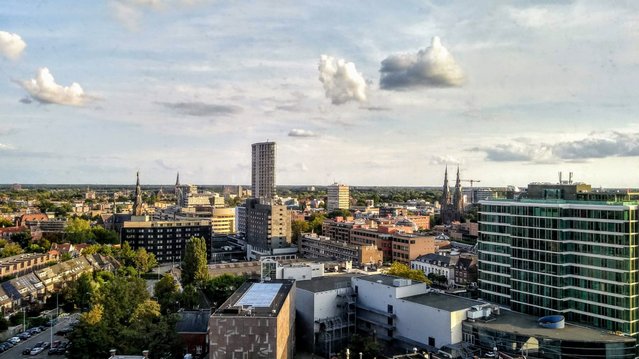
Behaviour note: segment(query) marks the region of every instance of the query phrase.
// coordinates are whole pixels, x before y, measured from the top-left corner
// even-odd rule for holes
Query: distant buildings
[[[252,160],[251,185],[252,197],[265,200],[265,201],[270,202],[273,197],[275,197],[275,172],[276,146],[275,142],[252,143]]]
[[[294,358],[295,342],[295,281],[289,280],[273,280],[261,282],[246,282],[225,302],[211,315],[209,323],[209,330],[210,359],[216,359],[226,358],[233,359],[254,358],[285,359]]]
[[[622,333],[635,337],[639,337],[639,307],[637,303],[637,235],[639,208],[639,193],[593,191],[590,185],[564,181],[557,184],[535,183],[529,185],[527,194],[515,199],[487,201],[481,201],[479,225],[479,284],[482,297],[492,302],[510,306],[513,310],[538,316],[561,313],[569,320],[587,324],[610,331]]]
[[[344,209],[346,210],[350,208],[349,186],[342,184],[335,183],[328,186],[327,191],[327,211],[330,212],[339,209]]]
[[[236,232],[236,208],[212,208],[212,225],[214,234],[230,234]]]

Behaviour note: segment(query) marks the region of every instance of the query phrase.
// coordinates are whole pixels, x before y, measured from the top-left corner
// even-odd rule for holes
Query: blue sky
[[[445,164],[460,164],[464,177],[482,180],[482,185],[523,185],[531,181],[554,181],[559,170],[575,172],[575,178],[599,186],[636,186],[639,125],[635,118],[639,105],[639,3],[580,1],[536,3],[471,2],[291,1],[116,0],[100,1],[6,1],[0,9],[0,173],[0,183],[131,183],[138,168],[144,183],[171,184],[179,170],[183,182],[202,184],[250,183],[250,143],[269,139],[278,142],[278,184],[328,184],[335,180],[354,185],[440,185]],[[28,82],[39,74],[44,83]]]

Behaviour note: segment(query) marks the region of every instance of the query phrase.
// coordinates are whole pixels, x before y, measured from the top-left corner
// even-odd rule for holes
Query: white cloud
[[[439,37],[433,37],[431,46],[414,54],[407,54],[391,55],[382,61],[380,71],[381,75],[380,82],[380,87],[384,89],[402,89],[421,86],[426,87],[457,87],[464,84],[465,77],[463,72],[450,53],[441,43]]]
[[[0,143],[0,151],[9,150],[15,149],[14,148],[14,147],[10,145]]]
[[[361,73],[357,72],[355,65],[351,62],[347,62],[343,59],[338,59],[328,55],[322,55],[320,61],[318,69],[320,73],[319,79],[323,84],[326,97],[330,99],[332,103],[337,105],[352,101],[357,101],[361,102],[366,101],[366,82]]]
[[[49,103],[65,105],[79,106],[83,104],[88,98],[79,84],[74,82],[69,86],[62,86],[56,83],[54,78],[48,68],[40,68],[37,73],[36,78],[18,82],[29,94],[32,98],[42,103]]]
[[[20,36],[14,33],[4,32],[6,31],[0,31],[0,53],[6,57],[12,60],[16,60],[21,54],[27,46]]]
[[[314,132],[309,130],[299,129],[293,129],[289,131],[288,136],[293,137],[315,137],[318,135]]]
[[[112,0],[110,3],[116,18],[120,21],[128,28],[132,30],[136,29],[138,25],[140,17],[142,16],[143,12],[149,9],[158,10],[162,5],[162,0]]]

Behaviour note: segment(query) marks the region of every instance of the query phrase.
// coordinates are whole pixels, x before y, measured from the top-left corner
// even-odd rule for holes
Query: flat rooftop
[[[605,330],[567,323],[563,329],[549,329],[540,327],[537,321],[539,317],[508,311],[502,309],[500,315],[495,316],[495,320],[487,322],[479,320],[466,323],[478,328],[484,328],[501,332],[514,333],[523,336],[534,337],[538,339],[545,338],[559,340],[566,340],[582,342],[589,342],[593,341],[602,342],[636,341],[634,337],[626,337],[610,334]]]
[[[212,316],[234,316],[273,317],[277,316],[286,298],[295,284],[293,280],[273,280],[264,282],[254,281],[246,282],[231,295],[215,312]]]
[[[394,286],[393,281],[396,279],[406,279],[401,277],[385,274],[373,274],[375,275],[362,276],[357,278],[367,281],[374,282],[385,285],[390,286]],[[423,284],[421,282],[413,281],[412,280],[411,285],[419,284]]]
[[[439,309],[450,312],[453,312],[466,309],[476,305],[482,305],[486,303],[453,295],[434,292],[430,292],[423,294],[401,298],[401,299],[420,304]]]
[[[349,287],[351,286],[351,278],[363,276],[361,274],[353,273],[348,274],[330,275],[324,275],[326,276],[312,278],[311,280],[299,281],[296,284],[297,288],[315,293],[329,291],[340,288]]]

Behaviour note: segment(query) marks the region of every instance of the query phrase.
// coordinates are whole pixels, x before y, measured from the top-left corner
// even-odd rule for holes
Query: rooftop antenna
[[[569,184],[572,184],[573,172],[569,172]]]
[[[560,171],[558,172],[559,176],[559,184],[562,184],[562,172]]]

